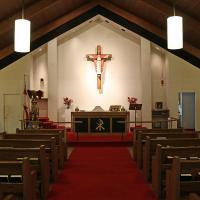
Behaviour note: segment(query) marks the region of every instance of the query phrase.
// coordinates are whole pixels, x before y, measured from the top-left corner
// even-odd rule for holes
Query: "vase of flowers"
[[[131,104],[136,104],[138,99],[134,97],[128,97],[128,102]]]
[[[65,105],[67,109],[69,109],[73,101],[72,99],[68,97],[64,97],[63,99],[64,101],[64,105]]]

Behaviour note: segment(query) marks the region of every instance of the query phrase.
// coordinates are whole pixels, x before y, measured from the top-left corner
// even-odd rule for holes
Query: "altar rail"
[[[30,123],[34,124],[36,128],[35,129],[40,129],[40,125],[44,123],[41,121],[24,120],[19,120],[21,124],[21,130],[27,129],[24,127],[26,127],[25,125],[26,123]],[[82,123],[82,121],[62,121],[60,122],[53,122],[54,124],[58,124],[58,125],[62,124],[66,125],[65,124],[72,124],[70,125],[75,124]],[[32,129],[34,129],[34,128],[33,126]],[[64,127],[67,128],[66,126]],[[1,132],[0,134],[1,136]]]
[[[177,118],[172,117],[168,118],[168,120],[153,120],[149,121],[151,120],[147,121],[149,120],[145,121],[118,121],[118,123],[123,123],[132,124],[136,125],[134,126],[137,127],[137,124],[143,125],[144,124],[148,124],[159,123],[166,122],[168,123],[168,127],[170,130],[173,126],[173,122],[174,122],[176,123],[174,127],[179,128],[177,127],[178,125],[178,121],[179,119]]]

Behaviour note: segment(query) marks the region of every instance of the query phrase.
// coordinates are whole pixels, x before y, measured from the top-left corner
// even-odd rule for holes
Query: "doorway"
[[[194,130],[195,128],[195,92],[181,92],[183,93],[179,93],[179,105],[178,110],[179,108],[180,125],[185,129],[189,129]]]
[[[16,133],[16,128],[20,128],[20,121],[18,120],[22,119],[21,106],[21,95],[19,94],[3,94],[4,106],[4,131],[8,133]]]

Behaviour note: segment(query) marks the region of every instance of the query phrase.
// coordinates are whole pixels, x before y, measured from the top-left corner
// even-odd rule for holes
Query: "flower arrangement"
[[[128,97],[128,102],[131,104],[136,104],[138,99],[134,97]]]
[[[63,99],[64,101],[64,105],[68,106],[67,107],[67,108],[71,108],[70,107],[73,101],[72,99],[68,97],[64,97]]]

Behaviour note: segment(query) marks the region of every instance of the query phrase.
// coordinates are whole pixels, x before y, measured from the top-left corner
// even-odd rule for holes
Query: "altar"
[[[129,127],[129,123],[124,122],[129,121],[130,113],[126,111],[116,111],[118,112],[110,111],[95,112],[91,111],[80,111],[78,112],[71,112],[71,119],[73,123],[72,126],[73,131],[79,133],[125,133],[128,131]]]

